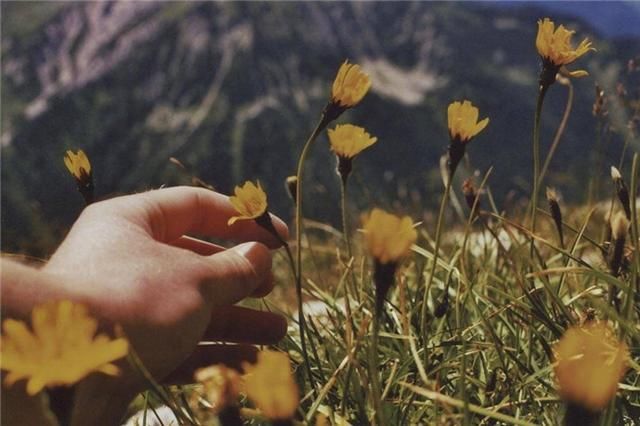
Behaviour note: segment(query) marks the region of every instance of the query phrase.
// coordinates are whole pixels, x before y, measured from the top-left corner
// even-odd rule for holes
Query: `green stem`
[[[530,203],[531,203],[531,232],[535,233],[536,228],[537,206],[538,197],[540,180],[539,181],[540,169],[540,125],[542,108],[545,95],[549,86],[545,85],[540,85],[537,100],[534,119],[533,140],[533,185]],[[532,238],[531,247],[531,254],[533,253],[534,245],[534,241]]]
[[[296,291],[298,302],[298,316],[301,344],[304,361],[310,381],[310,385],[315,394],[316,391],[315,383],[312,376],[306,344],[305,333],[305,322],[303,310],[302,293],[302,278],[303,274],[302,255],[302,224],[303,218],[302,211],[303,189],[303,169],[306,158],[310,149],[320,132],[327,126],[328,122],[327,116],[323,113],[316,127],[306,142],[298,161],[296,177],[297,178],[296,199],[296,259],[297,263],[296,284]]]
[[[347,262],[351,259],[352,255],[352,251],[350,235],[347,213],[347,180],[346,178],[342,180],[341,189],[341,208],[342,222],[343,232],[347,253]]]
[[[439,256],[439,252],[443,226],[444,228],[444,214],[449,196],[453,178],[453,173],[450,172],[441,201],[440,205],[438,218],[435,239],[434,252],[432,266],[428,278],[425,292],[424,292],[422,305],[420,326],[422,327],[422,334],[426,341],[425,331],[426,327],[427,307],[428,297],[433,281]]]
[[[384,419],[382,408],[381,393],[381,387],[379,375],[377,358],[378,350],[379,322],[379,316],[382,315],[382,310],[379,311],[375,310],[373,318],[373,323],[372,338],[370,347],[369,374],[371,382],[372,392],[371,398],[372,397],[375,413],[375,423],[379,426],[385,426]]]
[[[561,138],[564,133],[572,108],[574,96],[574,89],[571,81],[567,78],[567,83],[562,83],[568,87],[568,95],[566,104],[562,119],[557,130],[550,148],[538,177],[538,185],[541,186],[551,161],[559,144]]]

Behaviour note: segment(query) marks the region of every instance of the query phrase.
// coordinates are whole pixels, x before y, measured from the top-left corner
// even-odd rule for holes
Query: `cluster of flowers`
[[[32,315],[32,333],[22,321],[8,319],[3,322],[2,351],[2,369],[8,371],[4,384],[10,385],[21,379],[28,379],[27,392],[33,396],[45,387],[66,386],[74,384],[92,372],[118,374],[118,368],[112,363],[128,354],[128,344],[124,338],[110,339],[104,335],[95,336],[98,323],[88,315],[86,308],[68,301],[48,303],[34,308]],[[592,322],[569,329],[555,347],[555,369],[560,395],[568,401],[595,411],[602,410],[615,394],[618,382],[626,370],[627,347],[615,338],[613,331],[606,324]],[[236,406],[241,391],[251,398],[264,415],[272,419],[293,418],[299,402],[299,396],[286,354],[262,351],[256,365],[246,365],[247,375],[242,386],[236,372],[220,368],[201,370],[196,377],[205,387],[213,405],[223,409]],[[417,233],[410,216],[401,217],[375,207],[363,220],[365,244],[374,263],[374,280],[378,313],[387,294],[394,281],[397,267],[409,254],[417,239]],[[575,50],[571,45],[572,32],[560,25],[557,29],[552,21],[547,18],[538,22],[536,46],[543,63],[539,85],[547,87],[555,81],[557,72],[573,78],[586,75],[585,71],[568,71],[565,67],[592,49],[590,42],[585,38]],[[447,109],[449,134],[448,167],[451,180],[460,161],[464,156],[467,144],[489,124],[489,118],[479,119],[479,110],[468,100],[452,102]],[[346,62],[341,65],[333,83],[330,100],[323,114],[325,125],[362,100],[371,86],[371,80],[357,65]],[[338,161],[338,172],[345,185],[357,155],[378,141],[363,128],[352,124],[342,124],[328,130],[330,146]],[[268,212],[267,195],[259,183],[248,182],[236,187],[230,201],[238,213],[227,222],[232,227],[238,220],[253,220],[277,236]],[[69,150],[64,160],[87,204],[93,200],[93,182],[90,163],[83,150],[75,154]],[[296,179],[291,179],[295,198],[300,199]]]

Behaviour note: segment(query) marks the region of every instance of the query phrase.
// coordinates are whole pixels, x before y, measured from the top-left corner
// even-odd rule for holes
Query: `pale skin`
[[[121,325],[132,346],[154,378],[165,383],[183,383],[191,380],[195,368],[222,361],[235,367],[255,357],[255,344],[274,344],[286,334],[286,320],[279,315],[233,306],[246,297],[261,297],[269,293],[273,287],[270,250],[280,246],[278,240],[252,221],[239,221],[228,227],[227,220],[236,213],[227,197],[202,188],[176,187],[116,198],[93,204],[85,209],[51,259],[41,268],[25,266],[11,260],[2,259],[2,317],[28,319],[33,306],[49,300],[68,299],[86,304],[93,315],[100,319],[106,331],[116,324]],[[94,373],[78,386],[72,424],[117,425],[131,398],[146,387],[138,374],[121,361],[122,373],[117,379]],[[242,243],[228,249],[191,237],[192,235]],[[281,238],[287,239],[287,226],[274,216],[273,223]],[[241,345],[201,344],[202,341],[239,343]],[[21,411],[15,405],[13,412]]]

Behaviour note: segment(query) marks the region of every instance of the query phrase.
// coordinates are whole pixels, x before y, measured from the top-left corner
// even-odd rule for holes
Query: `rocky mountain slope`
[[[104,195],[188,182],[188,177],[167,159],[175,156],[206,181],[225,193],[246,179],[260,179],[269,192],[272,210],[287,217],[290,207],[282,182],[294,171],[296,158],[324,103],[335,71],[345,58],[363,65],[374,81],[372,92],[362,105],[340,119],[363,125],[381,142],[357,160],[353,183],[354,205],[387,205],[398,199],[402,209],[419,210],[433,206],[439,186],[438,158],[447,149],[446,105],[454,99],[469,98],[492,120],[490,126],[469,150],[473,168],[463,171],[467,175],[494,166],[491,186],[500,204],[510,194],[525,195],[528,189],[530,139],[538,66],[534,43],[537,19],[544,13],[533,8],[499,9],[471,4],[388,2],[380,3],[254,2],[120,2],[2,3],[2,249],[42,255],[58,242],[82,205],[62,163],[64,150],[83,148],[92,159],[98,195]],[[591,114],[595,81],[613,93],[638,40],[603,40],[585,24],[573,22],[580,35],[594,38],[599,51],[580,63],[592,73],[590,78],[575,82],[576,98],[569,126],[551,170],[551,180],[571,198],[586,178],[585,161],[595,140],[595,122]],[[311,218],[332,221],[338,213],[334,164],[322,136],[309,162]],[[558,85],[549,94],[543,125],[543,145],[548,147],[566,99],[566,89]],[[614,137],[607,150],[608,159],[617,159],[622,146]]]

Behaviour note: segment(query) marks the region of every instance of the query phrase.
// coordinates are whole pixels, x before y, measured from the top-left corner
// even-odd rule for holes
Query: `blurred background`
[[[475,175],[477,184],[490,166],[495,167],[489,182],[499,208],[508,209],[530,193],[531,134],[540,62],[535,49],[536,21],[547,16],[576,30],[575,43],[589,36],[597,50],[571,67],[590,71],[590,77],[574,81],[575,98],[569,122],[545,183],[555,185],[569,203],[584,202],[590,177],[602,175],[601,188],[608,188],[608,167],[618,163],[626,139],[636,151],[638,141],[631,133],[639,106],[640,2],[498,2],[470,3],[392,2],[1,2],[2,91],[1,97],[2,193],[2,250],[46,257],[61,240],[84,204],[62,162],[66,149],[84,149],[91,160],[98,199],[167,185],[188,184],[192,178],[168,159],[177,157],[190,171],[225,194],[247,179],[259,179],[268,193],[271,211],[290,220],[292,206],[282,182],[295,171],[296,159],[327,100],[333,76],[344,59],[361,64],[373,80],[373,89],[361,105],[343,115],[340,120],[363,126],[380,141],[356,160],[351,189],[352,209],[367,209],[374,205],[404,211],[430,220],[442,188],[438,160],[447,148],[446,107],[452,100],[470,99],[492,122],[468,149],[470,163],[457,174],[460,179]],[[333,224],[339,221],[338,182],[325,134],[320,137],[307,164],[308,200],[305,209],[309,218]],[[567,87],[555,84],[547,96],[542,123],[543,156],[550,145],[566,103]],[[603,122],[592,114],[596,83],[606,91],[609,114]]]

